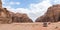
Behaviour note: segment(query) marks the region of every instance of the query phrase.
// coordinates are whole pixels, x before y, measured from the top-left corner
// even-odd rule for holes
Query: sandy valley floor
[[[0,24],[0,30],[60,30],[60,22],[56,23],[52,23],[47,26],[49,27],[43,27],[43,23],[18,23],[6,24]]]

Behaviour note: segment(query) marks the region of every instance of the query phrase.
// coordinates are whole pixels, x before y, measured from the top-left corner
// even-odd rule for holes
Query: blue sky
[[[7,4],[4,4],[5,6],[9,5],[13,7],[14,8],[29,8],[29,7],[32,2],[33,4],[36,3],[34,4],[41,2],[43,0],[6,0],[5,3]],[[14,4],[9,4],[10,2],[13,3],[12,2],[16,3],[15,2],[21,3],[17,5],[17,4],[12,5]],[[9,3],[7,3],[7,2],[8,2]]]
[[[49,7],[55,4],[60,4],[60,0],[2,0],[3,6],[4,7],[8,9],[9,11],[17,13],[16,12],[29,14],[27,15],[30,17],[34,22],[36,18],[40,16],[45,15],[43,14],[47,11],[48,7]]]

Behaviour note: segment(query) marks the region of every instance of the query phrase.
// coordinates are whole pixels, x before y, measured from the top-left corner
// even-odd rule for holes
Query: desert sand
[[[6,24],[0,24],[0,30],[60,30],[60,22],[56,22],[58,23],[54,23],[48,24],[48,26],[47,27],[43,27],[43,23],[18,23]]]

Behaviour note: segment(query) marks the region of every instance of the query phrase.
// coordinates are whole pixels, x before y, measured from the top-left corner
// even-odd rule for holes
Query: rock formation
[[[12,21],[12,20],[10,16],[9,12],[6,8],[2,8],[2,4],[1,0],[0,1],[0,23],[11,23]]]
[[[1,0],[0,1],[0,8],[2,8],[2,4]]]
[[[48,8],[47,12],[42,16],[37,18],[36,21],[37,22],[56,22],[60,21],[60,4],[56,4],[58,5],[54,5]]]
[[[7,23],[18,22],[33,22],[27,15],[27,14],[18,13],[14,13],[9,11],[5,8],[2,8],[2,4],[1,0],[0,1],[0,23]]]
[[[12,22],[19,22],[17,23],[21,22],[19,23],[24,22],[34,22],[26,15],[28,14],[18,13],[14,14],[13,12],[12,17]]]
[[[0,23],[11,23],[12,19],[11,18],[9,12],[6,8],[0,8]]]
[[[5,8],[0,8],[0,23],[10,23],[15,22],[20,23],[24,22],[22,23],[29,22],[34,22],[26,15],[28,14],[18,13],[14,13],[9,11]]]

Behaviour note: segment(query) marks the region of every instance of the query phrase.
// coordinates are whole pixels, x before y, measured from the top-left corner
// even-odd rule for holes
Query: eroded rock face
[[[37,18],[36,21],[37,22],[56,22],[60,21],[60,4],[56,4],[58,5],[54,5],[48,8],[47,12],[42,16]]]
[[[34,22],[26,15],[28,14],[20,13],[14,13],[9,11],[5,8],[0,8],[0,23],[10,23],[14,22],[21,23],[30,22]]]
[[[2,8],[2,4],[1,0],[0,1],[0,8]]]
[[[9,12],[6,8],[2,8],[2,1],[0,0],[0,23],[11,23],[12,21],[11,17],[10,16]]]
[[[9,11],[5,8],[2,8],[2,4],[1,0],[0,1],[0,23],[7,23],[18,22],[33,22],[27,15],[27,14],[18,13],[14,13]]]
[[[17,13],[15,14],[13,14],[12,19],[13,22],[19,22],[17,23],[22,22],[34,22],[26,15],[28,14]]]
[[[9,11],[5,8],[0,8],[0,23],[11,23],[12,21],[11,17],[10,16]]]

